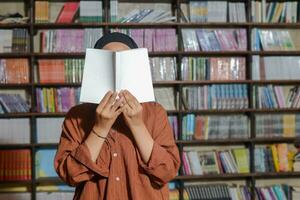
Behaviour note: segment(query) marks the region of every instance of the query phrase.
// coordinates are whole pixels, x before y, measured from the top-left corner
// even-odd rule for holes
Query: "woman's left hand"
[[[142,111],[143,109],[141,105],[135,97],[127,90],[124,90],[120,91],[119,95],[120,99],[122,96],[125,100],[123,106],[125,107],[123,111],[123,114],[125,118],[125,120],[128,126],[132,128],[133,127],[139,126],[143,125]]]

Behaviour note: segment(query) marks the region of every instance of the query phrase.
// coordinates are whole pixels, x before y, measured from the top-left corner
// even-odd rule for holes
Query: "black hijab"
[[[107,44],[113,42],[120,42],[126,45],[131,49],[133,49],[138,48],[138,47],[134,40],[129,36],[125,34],[117,32],[112,32],[114,33],[109,33],[102,36],[96,43],[94,47],[96,49],[101,49]]]

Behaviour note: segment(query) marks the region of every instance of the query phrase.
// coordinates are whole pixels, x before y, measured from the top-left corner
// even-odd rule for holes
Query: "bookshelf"
[[[103,22],[97,23],[73,23],[69,24],[65,23],[60,24],[50,23],[35,23],[35,0],[14,0],[14,2],[23,2],[25,13],[31,19],[25,24],[0,24],[0,29],[26,28],[29,33],[29,52],[23,53],[0,53],[0,59],[5,58],[26,58],[29,60],[30,82],[22,84],[0,84],[0,89],[24,89],[30,94],[31,104],[31,108],[30,112],[24,113],[15,113],[1,114],[0,119],[21,118],[29,118],[30,122],[30,144],[0,144],[0,149],[30,149],[31,153],[31,180],[21,181],[0,181],[0,185],[12,186],[17,185],[28,186],[32,195],[30,199],[35,200],[37,191],[36,187],[40,185],[55,184],[64,184],[57,178],[36,178],[35,159],[35,152],[39,149],[53,149],[57,148],[57,143],[37,143],[37,131],[36,122],[38,117],[64,117],[66,113],[40,113],[36,111],[37,104],[35,96],[37,87],[80,87],[79,83],[52,83],[44,84],[35,82],[35,78],[34,67],[39,59],[84,58],[85,53],[40,53],[34,50],[34,38],[39,31],[44,30],[67,29],[102,28],[104,32],[109,32],[110,29],[117,28],[124,29],[128,28],[132,29],[139,28],[174,28],[178,36],[178,50],[173,52],[150,52],[149,57],[168,57],[172,56],[176,57],[178,77],[181,75],[180,65],[183,57],[196,57],[200,56],[205,57],[224,57],[237,56],[246,58],[246,80],[211,80],[191,81],[187,80],[163,81],[157,81],[153,83],[154,87],[170,86],[179,92],[179,110],[167,110],[169,115],[174,115],[178,117],[179,138],[181,138],[182,126],[182,119],[187,114],[215,115],[226,114],[224,115],[241,114],[247,115],[250,120],[250,137],[246,139],[191,140],[191,141],[178,139],[176,142],[181,153],[185,146],[201,146],[244,145],[250,150],[250,173],[236,174],[204,175],[183,175],[181,168],[179,175],[173,179],[179,183],[179,189],[180,199],[183,199],[183,183],[197,181],[216,181],[243,180],[250,187],[253,200],[256,180],[267,179],[296,178],[300,178],[300,172],[284,172],[276,173],[272,172],[258,173],[254,171],[254,151],[255,145],[279,143],[284,143],[293,144],[300,143],[300,138],[286,138],[282,137],[274,138],[256,138],[255,127],[255,114],[272,113],[270,114],[285,113],[299,113],[299,108],[258,109],[254,107],[254,103],[252,99],[253,92],[252,87],[258,85],[278,84],[283,85],[300,85],[300,80],[252,80],[251,70],[252,62],[252,56],[256,55],[263,56],[300,56],[300,50],[290,51],[257,51],[251,49],[252,40],[251,33],[252,29],[256,28],[275,29],[300,29],[300,23],[267,23],[251,22],[251,0],[240,0],[231,2],[245,2],[247,22],[236,23],[226,22],[209,22],[189,23],[180,21],[181,16],[180,9],[182,4],[189,2],[186,0],[136,0],[132,1],[128,0],[119,0],[118,3],[164,3],[171,4],[172,12],[177,18],[177,21],[173,23],[122,23],[110,22],[110,11],[109,0],[103,0]],[[234,109],[218,110],[214,109],[196,110],[189,110],[183,109],[183,87],[188,86],[192,86],[211,85],[212,84],[247,84],[248,88],[249,104],[249,108],[241,109]],[[222,28],[226,29],[235,28],[242,28],[246,29],[247,35],[247,49],[243,51],[222,51],[208,52],[206,51],[186,52],[183,47],[181,30],[187,28]],[[68,2],[65,0],[52,0],[49,2]],[[2,3],[7,1],[0,1]]]

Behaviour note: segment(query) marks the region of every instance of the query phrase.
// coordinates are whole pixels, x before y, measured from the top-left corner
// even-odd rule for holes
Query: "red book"
[[[79,7],[79,2],[67,2],[69,3],[65,3],[60,12],[57,18],[56,23],[72,23],[76,13]]]

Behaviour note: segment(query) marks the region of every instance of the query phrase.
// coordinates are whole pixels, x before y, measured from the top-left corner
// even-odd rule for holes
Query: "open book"
[[[106,93],[109,90],[118,92],[123,89],[126,89],[134,95],[140,103],[144,102],[155,101],[152,82],[151,73],[149,62],[148,53],[146,48],[133,49],[122,51],[113,51],[98,49],[92,49],[88,48],[86,53],[83,77],[80,98],[80,102],[95,103],[99,103]]]

